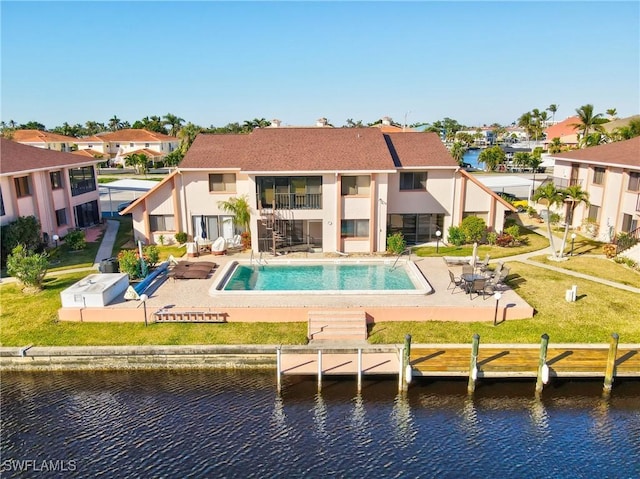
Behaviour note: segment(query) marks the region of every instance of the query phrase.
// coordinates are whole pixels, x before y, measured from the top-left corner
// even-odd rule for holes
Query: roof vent
[[[391,126],[392,122],[392,120],[390,117],[386,116],[381,119],[382,123],[382,125],[389,126]]]
[[[280,127],[281,125],[281,120],[277,119],[273,119],[270,126],[276,128]]]
[[[327,126],[328,121],[327,119],[323,117],[324,118],[318,118],[320,119],[316,120],[316,126],[319,127],[323,127]]]

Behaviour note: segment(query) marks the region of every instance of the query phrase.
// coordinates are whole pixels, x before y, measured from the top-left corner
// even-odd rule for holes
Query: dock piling
[[[477,367],[477,361],[479,350],[479,344],[480,338],[479,334],[475,333],[472,338],[472,347],[470,364],[469,369],[468,392],[470,395],[474,393],[478,370]]]
[[[318,357],[317,361],[318,365],[318,375],[317,373],[318,379],[318,392],[322,391],[321,390],[322,378],[322,350],[318,349]]]
[[[404,390],[408,390],[408,385],[411,381],[412,377],[412,373],[410,361],[411,341],[412,338],[410,334],[406,334],[405,337],[404,348],[404,352],[403,356],[402,366],[404,373],[404,379],[403,386]]]
[[[357,389],[358,393],[360,393],[362,389],[362,348],[358,348],[357,359],[358,364],[357,369]]]
[[[609,351],[607,360],[604,383],[603,394],[606,398],[610,395],[614,379],[615,369],[615,365],[617,353],[619,339],[619,335],[616,333],[612,333],[610,341]]]
[[[399,363],[398,377],[399,383],[398,382],[399,392],[402,392],[404,389],[404,377],[403,379],[404,369],[405,369],[403,365],[404,361],[404,346],[400,347],[399,355],[399,359],[398,363]]]
[[[281,391],[281,348],[279,345],[276,349],[276,355],[277,377],[277,392],[280,393]]]
[[[538,366],[537,377],[535,389],[536,396],[540,395],[542,391],[544,386],[548,381],[548,366],[546,363],[547,351],[548,347],[549,337],[545,332],[541,337],[541,342],[539,360]]]

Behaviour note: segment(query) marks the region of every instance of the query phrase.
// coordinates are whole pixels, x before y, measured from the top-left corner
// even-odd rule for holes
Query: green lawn
[[[640,272],[635,271],[621,264],[616,263],[612,260],[590,256],[576,256],[570,257],[565,261],[557,261],[549,260],[547,255],[530,257],[530,260],[557,267],[605,279],[638,288],[640,288]]]

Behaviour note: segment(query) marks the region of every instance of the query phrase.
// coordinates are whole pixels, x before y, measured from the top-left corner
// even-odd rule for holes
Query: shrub
[[[118,255],[118,259],[120,271],[128,274],[130,279],[137,279],[142,276],[141,267],[137,252],[136,250],[122,250]]]
[[[603,251],[607,258],[611,259],[616,257],[617,248],[615,244],[605,244],[603,247]]]
[[[640,269],[640,265],[630,258],[623,256],[618,256],[614,258],[615,263],[623,264],[633,269]]]
[[[514,244],[514,240],[513,236],[510,235],[505,233],[499,234],[496,240],[496,244],[501,247],[508,247],[513,245]]]
[[[529,206],[526,211],[527,211],[527,215],[531,218],[535,218],[537,215],[537,210],[533,207]]]
[[[496,242],[498,235],[496,232],[489,232],[487,235],[487,240],[488,244],[492,246],[496,244]]]
[[[515,224],[512,225],[504,229],[504,233],[513,237],[514,241],[519,241],[520,235],[520,229],[519,225]]]
[[[7,270],[8,274],[16,278],[29,289],[38,290],[42,289],[42,283],[48,267],[48,261],[46,253],[37,254],[30,251],[20,244],[13,249],[11,254],[7,257]]]
[[[157,247],[153,245],[143,247],[143,256],[148,265],[153,267],[157,265],[159,260],[159,251]]]
[[[242,246],[244,250],[247,250],[251,248],[251,236],[249,231],[245,231],[241,233],[241,238]]]
[[[165,237],[164,235],[160,235],[158,238],[158,240],[160,244],[160,245],[164,245],[165,243]]]
[[[186,232],[179,232],[174,235],[175,240],[180,244],[182,244],[186,243],[188,237]]]
[[[6,258],[14,249],[17,245],[23,245],[26,250],[35,251],[40,250],[42,246],[41,233],[41,225],[35,216],[28,216],[24,217],[19,217],[15,220],[2,227],[1,232],[2,254],[2,259]]]
[[[465,237],[466,242],[472,243],[473,242],[480,242],[485,234],[486,232],[486,224],[483,219],[476,216],[469,216],[464,218],[462,222],[460,227]]]
[[[85,233],[80,230],[75,230],[68,232],[64,239],[66,245],[67,245],[68,249],[74,251],[84,249],[86,248],[86,244]]]
[[[402,233],[401,232],[397,232],[393,234],[387,236],[387,251],[393,254],[401,254],[406,248],[406,242]]]
[[[460,246],[465,243],[465,236],[460,227],[450,226],[448,230],[448,241],[456,246]]]

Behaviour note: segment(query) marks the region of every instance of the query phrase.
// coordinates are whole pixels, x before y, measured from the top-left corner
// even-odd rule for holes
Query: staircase
[[[333,310],[329,311],[308,311],[308,339],[315,342],[330,341],[365,341],[367,338],[367,331],[366,314],[364,311],[352,310]]]
[[[635,245],[619,253],[619,256],[622,256],[630,259],[634,261],[639,264],[640,264],[640,243],[636,243]]]
[[[259,208],[260,220],[265,229],[272,234],[272,240],[271,249],[274,255],[275,255],[278,248],[286,244],[288,235],[287,231],[288,223],[288,219],[284,213],[289,212],[291,215],[291,210],[276,209],[275,200],[271,207],[264,207],[261,203]]]

